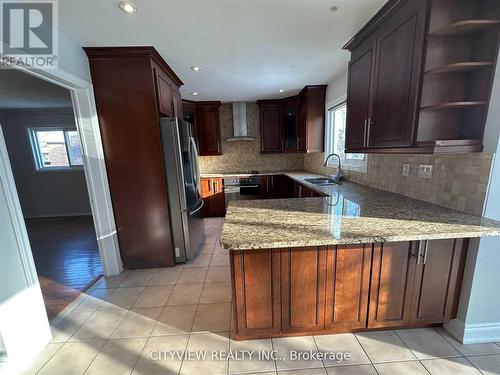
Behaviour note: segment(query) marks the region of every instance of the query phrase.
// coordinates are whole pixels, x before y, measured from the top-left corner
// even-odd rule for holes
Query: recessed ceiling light
[[[132,14],[137,12],[137,8],[134,4],[129,1],[121,1],[119,4],[119,8],[125,12],[129,14]]]
[[[191,92],[191,95],[196,96],[198,95],[198,92]]]
[[[199,66],[191,66],[190,69],[196,72],[198,72],[202,70],[203,69]]]
[[[284,92],[284,89],[280,89],[279,92],[282,93]]]
[[[333,6],[330,8],[331,12],[335,12],[338,11],[339,8],[337,6]]]

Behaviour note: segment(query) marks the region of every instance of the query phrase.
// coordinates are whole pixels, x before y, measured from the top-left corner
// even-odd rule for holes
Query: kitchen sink
[[[315,185],[330,185],[337,184],[337,183],[334,179],[328,178],[306,178],[305,181],[311,183]]]

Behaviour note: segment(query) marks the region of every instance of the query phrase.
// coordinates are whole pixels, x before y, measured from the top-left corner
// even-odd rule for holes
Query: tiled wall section
[[[364,174],[350,171],[346,172],[349,180],[357,183],[408,196],[472,214],[481,215],[492,161],[492,155],[487,153],[479,154],[449,155],[440,156],[428,155],[368,155],[368,173]],[[306,155],[304,165],[305,169],[322,174],[331,174],[334,169],[323,167],[324,154],[319,154]],[[427,180],[418,177],[418,169],[420,164],[430,164],[434,166],[432,180]],[[402,163],[410,163],[410,177],[402,177]]]
[[[232,107],[231,103],[223,103],[220,109],[222,152],[222,156],[212,156],[200,157],[200,165],[202,173],[220,173],[243,172],[249,172],[253,170],[264,171],[287,170],[301,170],[304,166],[304,156],[301,154],[260,154],[259,110],[256,103],[247,103],[247,122],[249,130],[249,135],[255,137],[256,141],[246,142],[226,142],[224,140],[232,136],[233,131],[232,118]]]

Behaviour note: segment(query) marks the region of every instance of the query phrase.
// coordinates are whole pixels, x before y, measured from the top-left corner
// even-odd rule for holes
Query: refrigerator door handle
[[[197,208],[187,214],[190,216],[194,215],[196,213],[201,210],[204,205],[204,201],[205,200],[201,199],[198,201],[201,202]]]
[[[198,156],[198,152],[195,140],[193,137],[190,137],[190,142],[193,153],[191,156],[192,161],[194,161],[194,163],[193,180],[195,184],[195,189],[201,197],[200,184],[200,180],[201,176],[199,163]]]

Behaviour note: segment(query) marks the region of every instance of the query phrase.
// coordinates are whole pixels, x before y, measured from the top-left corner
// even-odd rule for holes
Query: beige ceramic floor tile
[[[349,333],[344,334],[338,334],[315,336],[314,338],[318,346],[319,351],[323,353],[334,353],[338,356],[340,352],[340,357],[328,358],[324,359],[325,367],[338,366],[343,366],[357,364],[369,364],[370,362],[363,349],[353,334]],[[342,354],[349,353],[349,358],[345,358]]]
[[[356,335],[358,339],[369,358],[373,363],[382,362],[404,361],[415,360],[417,359],[408,348],[401,340],[394,331],[389,330],[385,331],[378,331],[362,333]]]
[[[466,357],[475,366],[485,375],[500,375],[500,355],[486,355],[484,356],[480,356]]]
[[[251,357],[248,355],[244,356],[243,359],[229,359],[229,374],[244,373],[262,371],[275,371],[275,364],[273,359],[259,358],[259,352],[265,351],[270,352],[273,350],[271,340],[269,339],[263,339],[261,340],[248,340],[240,341],[230,340],[230,351],[234,353],[254,353]]]
[[[162,375],[177,374],[182,362],[182,354],[185,350],[190,335],[179,335],[175,336],[150,337],[131,375]],[[170,355],[171,352],[176,353],[181,357]],[[166,353],[165,355],[161,355],[161,353]]]
[[[215,254],[215,252],[211,259],[210,266],[210,267],[225,266],[229,266],[229,254]]]
[[[419,329],[414,329],[400,330],[396,331],[398,335],[412,351],[415,356],[419,359],[427,359],[451,357],[456,356],[460,356],[460,353],[440,335],[432,328],[421,328]]]
[[[422,363],[431,375],[479,375],[482,373],[476,369],[466,358],[461,357],[459,358],[446,358],[430,360],[426,360],[422,361]]]
[[[115,308],[110,310],[98,310],[80,327],[70,339],[70,341],[101,339],[106,339],[110,337],[115,329],[128,311],[120,308]]]
[[[440,327],[436,329],[440,335],[441,335],[456,349],[464,356],[480,355],[495,354],[500,354],[500,347],[494,343],[473,344],[469,344],[465,345],[454,339],[444,328]]]
[[[273,339],[273,346],[276,351],[277,349],[277,356],[285,360],[277,360],[276,362],[278,370],[309,368],[314,368],[323,367],[323,363],[319,360],[297,359],[294,358],[294,352],[318,352],[315,342],[312,336],[304,336],[300,337],[293,337]]]
[[[200,256],[202,255],[206,256],[210,256],[210,258],[212,254],[214,249],[214,245],[213,244],[209,244],[204,246],[203,246],[201,250],[200,251]]]
[[[80,375],[84,373],[87,368],[97,355],[99,351],[104,344],[106,340],[93,340],[95,341],[77,342],[71,342],[64,344],[62,348],[48,361],[38,374],[43,375],[53,375],[57,374],[72,375]]]
[[[133,307],[160,307],[165,305],[172,290],[174,286],[154,286],[146,287],[141,293],[135,302]]]
[[[141,287],[147,286],[150,281],[156,272],[154,268],[153,270],[137,270],[131,271],[119,285],[121,287]]]
[[[226,266],[222,266],[220,267],[210,267],[209,266],[207,275],[206,280],[207,283],[218,282],[223,282],[228,283],[231,281],[230,272],[230,267]]]
[[[375,368],[370,363],[365,365],[359,365],[336,367],[331,367],[326,369],[328,375],[377,375]]]
[[[129,310],[114,332],[111,338],[126,338],[149,337],[163,308],[159,307],[149,307],[147,308],[134,308]]]
[[[206,267],[202,267],[200,268],[184,268],[181,273],[177,281],[177,284],[182,284],[203,283],[205,280],[208,268]]]
[[[93,311],[73,311],[62,319],[55,327],[51,327],[53,338],[51,342],[66,342],[94,313]]]
[[[118,307],[129,309],[134,304],[138,297],[141,293],[145,287],[119,287],[113,291],[113,292],[99,308],[101,310],[108,309],[112,309]]]
[[[138,358],[147,341],[147,338],[136,338],[134,339],[126,339],[110,340],[106,342],[101,351],[94,360],[85,373],[85,375],[129,375],[135,365]]]
[[[125,271],[121,273],[122,274],[112,276],[104,277],[104,279],[98,287],[99,289],[108,288],[114,288],[119,286],[120,284],[126,277],[130,271]]]
[[[280,371],[279,370],[278,375],[326,375],[326,370],[322,368],[318,368],[316,369],[312,369],[292,370]]]
[[[180,284],[176,285],[171,293],[169,298],[167,302],[167,306],[177,305],[198,304],[201,293],[203,287],[203,283],[198,283],[194,284],[186,284],[184,285]]]
[[[412,361],[410,362],[404,362],[382,363],[376,364],[374,365],[379,375],[415,375],[430,375],[421,363],[417,361]]]
[[[229,331],[230,329],[231,303],[219,303],[215,304],[199,304],[195,317],[192,329],[193,332],[207,331],[214,332],[222,332]]]
[[[195,259],[185,265],[185,268],[200,267],[208,267],[211,259],[211,253],[207,255],[202,254],[198,255]]]
[[[231,302],[232,296],[231,283],[205,283],[202,292],[200,300],[200,304],[207,303],[216,303]]]
[[[153,331],[152,335],[155,336],[189,333],[193,324],[195,314],[197,309],[197,305],[181,305],[179,306],[168,306],[164,308],[159,317],[156,325]]]
[[[28,368],[21,372],[21,375],[33,375],[37,373],[57,352],[63,345],[63,343],[52,343],[47,345],[47,346],[32,362]]]
[[[183,269],[183,266],[176,266],[171,268],[161,269],[156,272],[151,279],[148,284],[150,286],[154,286],[171,285],[175,284],[179,276]]]
[[[104,289],[98,289],[93,292],[84,299],[73,311],[92,311],[92,312],[96,311],[113,292],[116,288],[108,288]]]
[[[227,352],[229,348],[229,340],[228,333],[223,334],[215,333],[201,333],[197,334],[192,334],[189,340],[187,351],[190,352],[199,352],[206,351],[207,357],[203,360],[189,360],[185,359],[182,364],[180,375],[205,375],[210,374],[212,375],[225,374],[227,370],[227,358],[223,359],[211,356],[212,352],[217,353],[221,351]]]

